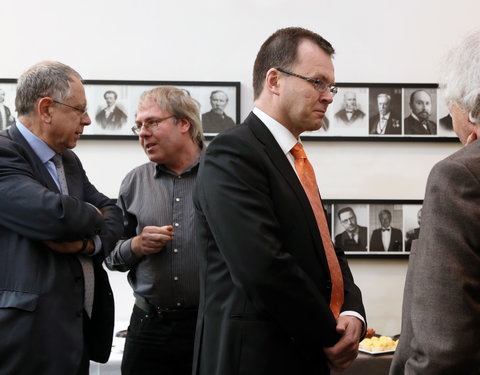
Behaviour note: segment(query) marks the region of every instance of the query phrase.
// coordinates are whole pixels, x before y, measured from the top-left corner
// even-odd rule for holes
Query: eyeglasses
[[[141,131],[142,127],[150,131],[154,131],[161,123],[173,117],[176,117],[173,115],[167,117],[159,119],[154,119],[148,120],[143,123],[138,123],[131,128],[134,134],[139,135]]]
[[[77,111],[83,116],[87,114],[87,108],[81,108],[73,106],[57,101],[53,99],[52,100],[54,103],[62,105],[68,107]]]
[[[309,82],[313,84],[315,90],[316,90],[322,93],[328,91],[329,91],[333,98],[338,91],[338,88],[334,85],[329,85],[322,80],[308,77],[291,72],[277,67],[276,69],[281,72],[285,74],[300,78]]]

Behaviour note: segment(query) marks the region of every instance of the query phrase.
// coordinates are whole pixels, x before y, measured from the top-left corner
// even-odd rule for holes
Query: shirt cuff
[[[133,238],[133,237],[126,240],[119,245],[119,253],[122,260],[123,264],[128,265],[133,265],[137,263],[139,259],[136,257],[132,250],[131,245]]]
[[[102,249],[102,242],[99,236],[100,235],[95,235],[92,239],[92,240],[94,244],[94,251],[90,254],[88,255],[92,257],[100,253]]]

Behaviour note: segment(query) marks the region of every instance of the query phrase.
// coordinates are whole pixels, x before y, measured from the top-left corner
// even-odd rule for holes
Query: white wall
[[[115,0],[71,2],[67,0],[21,1],[2,2],[2,57],[0,67],[0,78],[16,78],[28,66],[45,59],[59,60],[74,67],[87,79],[154,80],[241,81],[242,97],[241,118],[246,118],[252,104],[251,72],[255,56],[261,43],[279,27],[302,26],[312,29],[328,39],[336,49],[336,78],[338,82],[431,83],[438,81],[437,65],[446,49],[466,32],[477,26],[480,3],[475,0],[459,0],[452,2],[405,0],[392,2],[383,0],[345,1],[304,0],[295,1],[275,0],[207,0],[201,1]],[[426,178],[433,164],[460,147],[458,143],[433,143],[331,142],[309,141],[307,151],[315,167],[323,197],[329,199],[423,199]],[[392,335],[400,332],[401,300],[407,260],[353,259],[351,265],[354,275],[363,292],[370,326],[379,332]],[[136,141],[112,141],[82,140],[76,149],[93,183],[106,194],[116,197],[121,179],[130,169],[146,160]],[[112,273],[118,320],[128,320],[132,301],[131,292],[124,273]]]

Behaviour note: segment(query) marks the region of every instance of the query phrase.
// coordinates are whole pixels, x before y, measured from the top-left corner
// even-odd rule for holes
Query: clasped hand
[[[357,356],[359,343],[363,330],[363,323],[356,317],[346,315],[348,316],[341,316],[338,318],[336,330],[341,336],[340,340],[332,347],[324,348],[324,352],[327,358],[328,364],[331,370],[341,372],[351,365]]]
[[[134,254],[138,257],[151,254],[157,253],[162,250],[167,243],[173,239],[174,235],[173,228],[170,224],[169,225],[160,227],[156,226],[145,226],[140,234],[133,238],[131,245],[132,250]]]

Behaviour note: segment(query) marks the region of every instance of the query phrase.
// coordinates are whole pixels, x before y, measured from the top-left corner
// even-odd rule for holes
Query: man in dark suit
[[[337,215],[342,225],[346,230],[335,236],[335,246],[340,248],[345,251],[367,251],[367,228],[357,224],[357,219],[355,213],[351,207],[344,207],[338,211]]]
[[[352,91],[346,91],[344,94],[344,107],[336,113],[334,117],[337,122],[340,122],[347,126],[363,120],[365,113],[358,108],[357,103],[356,93]]]
[[[8,107],[4,104],[5,96],[5,91],[1,89],[0,90],[0,130],[6,129],[7,128],[15,123],[15,119],[12,114],[10,108]]]
[[[409,135],[437,135],[437,128],[436,123],[430,120],[432,104],[430,94],[424,90],[416,90],[411,95],[409,104],[411,109],[411,113],[404,121],[404,134]]]
[[[90,183],[77,156],[69,149],[74,148],[85,126],[91,124],[86,109],[86,98],[80,75],[65,64],[47,61],[35,65],[22,74],[17,83],[16,107],[19,117],[16,124],[0,133],[0,243],[2,259],[0,269],[0,373],[22,375],[88,374],[89,360],[104,362],[108,360],[111,348],[114,316],[112,292],[102,262],[120,236],[122,229],[122,218],[120,209]]]
[[[206,133],[218,133],[222,131],[235,125],[235,121],[227,115],[224,110],[227,105],[229,100],[227,95],[224,91],[220,90],[213,90],[210,96],[210,100],[212,109],[208,112],[202,114],[202,121],[203,131]]]
[[[374,116],[370,117],[370,134],[384,135],[395,134],[401,134],[401,121],[399,116],[391,110],[391,96],[385,93],[381,93],[377,95],[378,114]]]
[[[480,212],[480,78],[478,74],[480,63],[480,32],[476,31],[466,38],[448,54],[441,77],[446,80],[440,84],[446,88],[445,95],[453,121],[455,131],[464,146],[434,166],[428,178],[422,212],[421,230],[418,240],[413,242],[409,260],[403,298],[401,336],[390,369],[390,375],[478,374],[480,367],[480,346],[478,342],[480,335],[480,241],[479,220]]]
[[[107,106],[98,112],[95,118],[96,122],[104,129],[111,129],[113,130],[118,129],[126,123],[127,119],[127,114],[116,104],[118,97],[117,93],[113,90],[109,90],[104,93],[104,98],[106,102]]]
[[[373,230],[372,235],[370,241],[370,251],[402,251],[402,245],[403,239],[401,230],[396,228],[391,227],[391,223],[392,215],[389,210],[382,210],[379,214],[379,219],[381,224],[381,228]]]
[[[243,124],[221,133],[211,142],[201,163],[194,196],[197,212],[200,270],[200,303],[194,354],[194,374],[204,375],[241,373],[254,375],[329,374],[329,366],[334,369],[345,369],[357,355],[358,343],[365,328],[365,316],[360,291],[355,285],[344,254],[339,248],[335,254],[326,222],[321,233],[312,207],[296,172],[292,149],[299,146],[299,135],[306,130],[318,130],[336,88],[331,86],[335,79],[331,56],[334,51],[331,45],[317,34],[301,28],[287,28],[276,31],[262,46],[254,64],[254,94],[256,107]],[[342,278],[345,290],[331,299],[331,291],[340,285],[331,281],[332,275]],[[322,233],[333,264],[340,265],[341,273],[330,272],[322,237]],[[345,298],[339,317],[328,305],[340,300],[336,297]],[[325,215],[320,208],[316,215]]]

